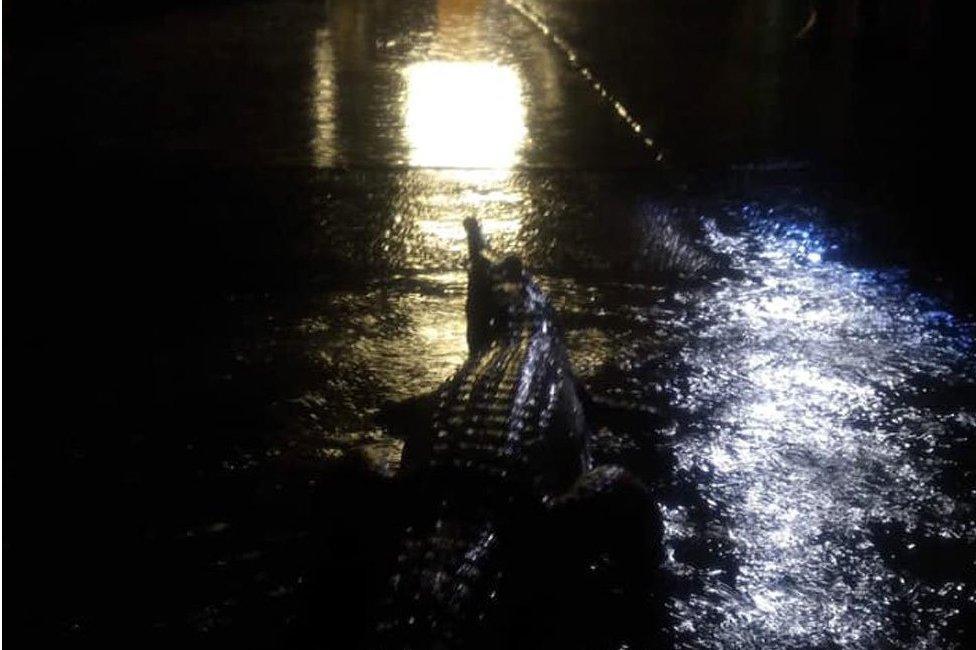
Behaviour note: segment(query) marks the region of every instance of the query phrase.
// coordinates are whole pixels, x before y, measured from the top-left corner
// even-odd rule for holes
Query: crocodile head
[[[546,298],[524,270],[521,260],[517,256],[497,257],[488,247],[477,220],[468,218],[463,222],[467,233],[469,252],[469,276],[466,308],[468,349],[473,356],[481,354],[496,342],[505,342],[525,335],[535,328],[551,320],[550,309]]]

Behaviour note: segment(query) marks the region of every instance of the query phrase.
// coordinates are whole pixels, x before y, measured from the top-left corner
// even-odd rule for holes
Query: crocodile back
[[[524,523],[543,510],[540,504],[563,493],[589,468],[586,426],[571,367],[556,326],[549,301],[516,257],[497,262],[485,255],[485,243],[475,221],[466,222],[471,250],[467,312],[470,357],[438,391],[429,436],[418,436],[405,448],[411,475],[417,474],[426,506],[404,534],[383,615],[377,625],[371,648],[406,648],[503,647],[504,626],[486,626],[486,620],[498,612],[495,594],[501,583],[501,568],[512,551],[511,532],[525,530]],[[487,638],[488,630],[496,630],[498,638]]]
[[[541,497],[562,492],[588,465],[585,425],[568,358],[557,331],[547,299],[531,278],[526,275],[514,290],[519,293],[509,308],[506,329],[495,336],[482,354],[472,356],[440,391],[434,421],[430,468],[467,477],[485,486],[486,496],[515,490]]]
[[[497,591],[501,579],[497,536],[493,523],[476,517],[452,517],[448,511],[432,520],[419,522],[407,529],[401,542],[395,572],[390,580],[390,588],[373,636],[368,645],[371,650],[421,650],[481,647],[498,647],[498,641],[486,636],[486,625],[497,612]]]

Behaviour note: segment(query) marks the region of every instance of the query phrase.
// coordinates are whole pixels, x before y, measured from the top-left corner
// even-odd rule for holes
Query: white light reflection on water
[[[487,61],[425,61],[409,65],[404,71],[407,84],[407,93],[404,110],[405,136],[410,148],[410,164],[421,167],[508,170],[516,164],[526,135],[525,118],[521,79],[513,66]]]
[[[874,531],[892,521],[907,532],[899,547],[911,551],[914,539],[976,540],[971,506],[939,489],[940,472],[954,457],[917,451],[919,441],[934,448],[959,435],[952,422],[971,422],[972,405],[959,404],[940,410],[913,401],[923,383],[970,382],[975,375],[971,328],[960,324],[910,289],[898,274],[859,270],[826,258],[814,230],[773,223],[746,211],[752,225],[734,237],[711,229],[711,245],[731,256],[746,278],[723,280],[691,310],[690,336],[682,351],[672,395],[687,424],[676,446],[677,476],[712,509],[712,536],[722,538],[712,561],[721,567],[682,565],[680,550],[672,567],[678,575],[694,575],[705,584],[672,603],[681,647],[943,647],[945,626],[958,625],[959,608],[976,597],[976,585],[959,583],[960,601],[933,597],[945,588],[910,572],[903,562],[893,562]],[[666,509],[671,558],[683,539],[699,537],[680,508]],[[962,427],[971,441],[974,426]],[[912,611],[913,622],[905,622],[905,611]]]

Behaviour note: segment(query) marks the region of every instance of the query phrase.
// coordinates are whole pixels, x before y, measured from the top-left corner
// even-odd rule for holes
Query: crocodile
[[[619,466],[593,466],[591,437],[584,406],[586,399],[574,376],[550,301],[516,256],[499,257],[490,250],[476,220],[468,219],[465,224],[470,259],[466,308],[468,359],[432,396],[425,428],[407,439],[400,471],[417,485],[419,510],[405,529],[377,621],[365,645],[372,648],[486,648],[543,645],[594,647],[586,638],[588,613],[577,593],[588,584],[612,585],[609,593],[638,593],[657,560],[662,523],[642,483]]]

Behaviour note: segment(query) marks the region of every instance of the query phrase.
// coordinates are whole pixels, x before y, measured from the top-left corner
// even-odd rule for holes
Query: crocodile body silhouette
[[[618,467],[592,467],[589,432],[580,393],[548,299],[516,258],[492,259],[475,220],[466,220],[470,258],[467,311],[469,359],[435,394],[429,428],[409,440],[404,450],[403,471],[418,482],[421,506],[404,533],[380,617],[367,646],[382,648],[462,648],[517,647],[551,641],[573,626],[559,624],[558,617],[526,614],[527,609],[552,612],[560,599],[568,564],[589,563],[616,554],[623,575],[644,577],[646,561],[640,567],[628,566],[646,551],[651,555],[660,532],[653,505],[640,482]]]

